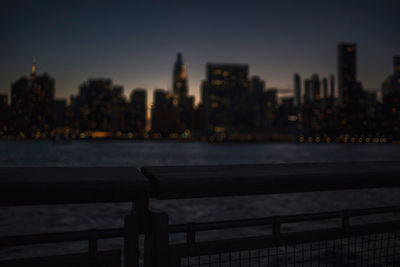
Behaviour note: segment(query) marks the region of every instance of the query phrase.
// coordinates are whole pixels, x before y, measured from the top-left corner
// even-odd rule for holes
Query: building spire
[[[182,58],[182,54],[183,53],[179,52],[177,54],[177,58],[174,66],[173,77],[173,93],[181,98],[187,96],[188,90],[187,74],[185,65]]]
[[[35,79],[36,75],[36,58],[33,58],[32,60],[31,73],[30,78],[31,76],[31,80]]]

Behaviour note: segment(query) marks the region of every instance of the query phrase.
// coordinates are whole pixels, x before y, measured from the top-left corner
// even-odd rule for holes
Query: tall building
[[[395,56],[393,59],[393,74],[389,75],[382,84],[382,89],[383,111],[384,115],[383,119],[385,131],[388,133],[396,135],[397,138],[400,138],[400,56]]]
[[[394,56],[393,59],[393,73],[396,75],[400,75],[400,55],[396,55],[398,56]]]
[[[50,134],[54,126],[55,117],[54,110],[55,80],[47,74],[37,75],[36,70],[36,61],[33,61],[32,66],[31,73],[29,78],[23,77],[11,84],[11,108],[12,114],[15,119],[13,123],[15,134],[23,133],[27,137],[38,138]]]
[[[389,100],[390,95],[397,94],[400,92],[400,56],[394,56],[393,61],[393,74],[389,75],[382,84],[382,95],[384,99]]]
[[[61,127],[65,126],[66,118],[66,110],[67,104],[65,99],[57,99],[54,101],[55,119],[55,126],[57,127]]]
[[[145,89],[143,89],[137,88],[132,91],[130,97],[130,102],[131,110],[133,114],[133,122],[132,120],[133,126],[133,130],[140,133],[144,132],[146,127],[147,117],[147,93]]]
[[[364,91],[361,83],[357,81],[356,44],[338,44],[338,71],[339,93],[339,102],[341,109],[339,116],[339,127],[342,133],[355,134],[365,134],[367,130],[366,111],[367,106],[366,103],[366,94]]]
[[[0,94],[0,137],[6,134],[8,130],[8,127],[10,119],[9,113],[8,100],[8,96],[5,94]]]
[[[308,103],[312,103],[313,101],[313,97],[312,84],[310,79],[305,79],[304,82],[304,92],[305,90],[304,97],[304,104]]]
[[[337,60],[338,73],[339,100],[340,105],[346,107],[350,105],[352,96],[353,96],[353,92],[355,85],[357,81],[356,53],[356,44],[348,43],[338,44],[338,62]]]
[[[323,94],[324,92],[323,98],[326,99],[328,98],[328,80],[325,76],[325,78],[323,78]]]
[[[154,89],[153,103],[151,111],[151,132],[154,134],[160,135],[160,137],[167,137],[171,134],[177,134],[183,131],[179,126],[180,121],[179,110],[176,101],[173,96],[166,91],[162,89]]]
[[[313,76],[312,74],[310,81],[311,81],[311,85],[313,98],[313,102],[317,102],[320,101],[321,97],[321,85],[320,80],[318,74],[314,74]]]
[[[184,98],[188,93],[188,85],[186,67],[183,61],[181,53],[178,53],[173,72],[173,93],[181,98]]]
[[[276,107],[278,100],[277,102],[278,97],[277,96],[278,90],[275,88],[268,88],[264,95],[264,98],[267,106],[270,107]]]
[[[248,78],[248,65],[234,64],[207,64],[206,71],[206,81],[203,82],[202,91],[202,101],[204,105],[206,121],[205,124],[207,132],[239,131],[248,129],[250,122],[248,118],[249,111],[249,107],[248,103],[250,98],[250,82]]]
[[[124,132],[128,132],[130,127],[123,114],[125,109],[126,102],[123,96],[123,88],[120,86],[113,86],[111,79],[90,79],[79,86],[79,95],[71,99],[71,104],[74,114],[74,118],[72,127],[82,132],[88,131],[93,132],[107,132],[110,136],[114,133],[119,131]]]
[[[335,98],[335,80],[334,75],[330,75],[330,90],[331,88],[330,96],[332,100]]]
[[[294,104],[297,108],[301,106],[301,79],[300,75],[296,73],[294,76],[294,93],[295,99]]]

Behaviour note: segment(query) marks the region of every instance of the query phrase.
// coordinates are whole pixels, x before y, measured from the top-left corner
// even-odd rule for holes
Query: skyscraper
[[[384,127],[387,132],[395,135],[400,138],[400,56],[395,56],[393,59],[393,73],[386,78],[382,84],[382,91],[383,109],[384,115],[383,119],[384,123]]]
[[[323,91],[324,89],[323,94],[324,92],[323,98],[326,99],[328,98],[328,80],[325,76],[325,78],[323,78]]]
[[[305,89],[304,97],[304,101],[305,105],[306,103],[310,103],[312,102],[312,98],[313,94],[312,93],[311,80],[309,79],[305,79],[304,82],[304,91]]]
[[[301,103],[301,79],[300,75],[296,73],[294,76],[294,89],[295,101],[295,105],[296,107],[300,107]]]
[[[335,80],[334,75],[330,75],[330,90],[331,88],[330,96],[332,100],[334,99],[335,95]]]
[[[177,59],[174,66],[173,77],[173,93],[179,97],[180,98],[184,98],[188,93],[188,86],[186,68],[182,58],[182,54],[178,52],[177,57]]]
[[[356,44],[348,43],[338,44],[338,59],[337,63],[338,69],[339,96],[339,102],[342,107],[346,107],[350,105],[352,92],[356,84],[357,77],[356,58]]]
[[[394,75],[400,75],[400,55],[396,55],[398,56],[394,56],[393,59],[393,71]]]
[[[248,65],[234,64],[207,64],[207,71],[206,69],[207,80],[203,82],[202,91],[202,101],[205,107],[206,125],[208,131],[213,132],[240,130],[246,130],[249,126],[250,122],[248,118],[249,112],[249,107],[248,103],[250,96],[250,82],[248,78]]]
[[[11,107],[13,116],[17,119],[13,122],[16,133],[22,133],[31,137],[39,137],[43,134],[49,134],[53,128],[55,118],[54,111],[55,80],[45,73],[41,75],[36,75],[36,61],[34,60],[32,64],[31,73],[29,78],[23,77],[11,85]]]
[[[311,83],[313,98],[313,102],[318,102],[321,98],[320,87],[320,82],[319,75],[317,74],[313,74],[311,78]]]
[[[147,91],[144,89],[137,88],[132,91],[130,97],[130,103],[133,113],[134,126],[134,130],[137,132],[142,132],[145,130],[147,118]]]

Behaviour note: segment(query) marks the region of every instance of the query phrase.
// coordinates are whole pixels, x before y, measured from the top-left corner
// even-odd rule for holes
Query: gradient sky
[[[400,53],[400,1],[350,1],[248,1],[170,1],[39,1],[2,0],[0,4],[0,93],[10,94],[10,84],[22,76],[29,74],[32,57],[37,59],[38,72],[46,72],[56,79],[56,96],[66,98],[78,92],[78,86],[89,78],[111,78],[114,84],[123,86],[127,96],[133,88],[147,88],[151,100],[153,88],[171,89],[172,70],[177,51],[181,49],[187,67],[190,91],[199,100],[200,82],[205,78],[205,63],[210,62],[247,63],[250,67],[250,75],[260,75],[267,83],[267,87],[292,88],[293,73],[298,72],[303,78],[317,72],[321,76],[336,74],[336,45],[340,42],[355,42],[358,46],[358,74],[365,88],[379,88],[382,81],[392,70],[392,56]]]

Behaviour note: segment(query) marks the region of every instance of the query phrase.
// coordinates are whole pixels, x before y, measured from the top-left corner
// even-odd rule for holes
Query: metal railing
[[[176,233],[185,233],[186,239],[184,243],[168,245],[170,266],[294,266],[299,265],[304,266],[341,266],[346,265],[367,266],[396,266],[400,264],[400,220],[385,222],[354,225],[350,223],[351,217],[399,212],[400,206],[389,207],[309,214],[241,220],[237,220],[177,225],[169,225],[167,234]],[[262,236],[197,242],[196,234],[202,231],[206,231],[222,229],[271,225],[270,232]],[[282,229],[285,224],[290,223],[323,221],[327,219],[339,219],[339,225],[326,229],[302,231],[285,233]]]
[[[123,227],[117,228],[0,237],[0,247],[21,246],[33,244],[72,242],[86,240],[88,245],[87,253],[0,261],[0,266],[122,266],[186,266],[400,266],[400,220],[385,220],[373,223],[367,219],[355,224],[352,219],[371,215],[400,213],[400,206],[385,207],[249,219],[171,224],[166,213],[149,210],[149,199],[197,198],[260,194],[280,194],[296,192],[308,192],[387,187],[400,187],[400,162],[334,163],[214,166],[143,167],[140,173],[136,168],[116,167],[0,168],[0,206],[111,202],[133,202],[132,213],[126,215]],[[213,238],[199,241],[198,235],[208,231],[220,231],[262,226],[264,231],[257,236]],[[99,251],[97,243],[99,239],[118,238],[124,239],[121,250]],[[310,230],[288,231],[286,225],[307,222]],[[336,225],[314,230],[315,223],[333,219]],[[171,237],[177,234],[184,235],[184,239],[171,243]],[[139,236],[144,236],[144,247],[140,247]]]

